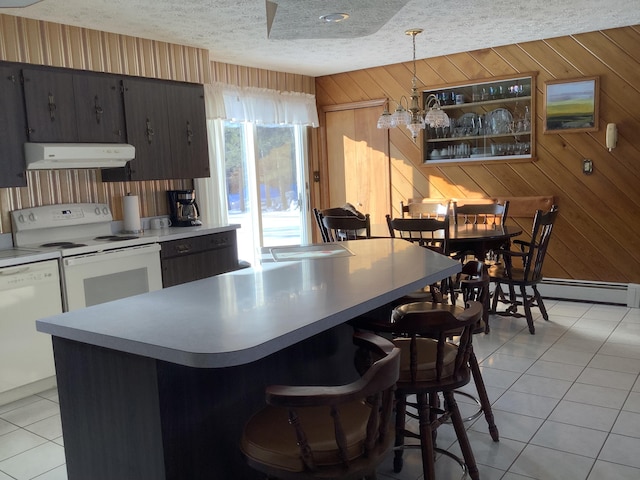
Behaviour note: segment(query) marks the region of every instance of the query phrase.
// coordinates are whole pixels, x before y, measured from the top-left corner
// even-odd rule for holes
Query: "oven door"
[[[64,295],[66,312],[135,295],[161,289],[162,283],[160,260],[160,244],[152,244],[111,250],[83,255],[73,256],[62,259],[62,270],[64,281]]]

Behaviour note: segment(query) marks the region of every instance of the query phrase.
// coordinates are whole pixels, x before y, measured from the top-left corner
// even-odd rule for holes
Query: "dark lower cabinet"
[[[236,230],[223,232],[164,242],[161,243],[161,263],[163,287],[168,287],[209,277],[238,269],[239,265],[238,260]]]
[[[7,187],[21,187],[26,186],[25,163],[23,145],[27,139],[27,125],[23,102],[20,65],[2,64],[0,68],[0,188]]]

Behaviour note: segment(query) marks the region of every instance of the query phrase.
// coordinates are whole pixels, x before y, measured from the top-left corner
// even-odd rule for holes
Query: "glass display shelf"
[[[535,146],[535,74],[527,74],[519,76],[497,78],[478,82],[455,85],[450,85],[423,91],[423,103],[431,94],[437,98],[441,109],[449,116],[450,126],[442,128],[426,128],[423,136],[424,164],[497,160],[508,161],[533,159]]]

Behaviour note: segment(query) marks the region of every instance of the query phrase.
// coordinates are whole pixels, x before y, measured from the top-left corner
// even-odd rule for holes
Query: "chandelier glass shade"
[[[448,127],[450,123],[447,115],[441,108],[440,102],[435,95],[431,94],[425,100],[425,107],[426,113],[420,106],[420,95],[417,88],[415,37],[424,30],[416,29],[407,30],[404,34],[412,36],[413,48],[413,72],[411,93],[408,100],[404,95],[399,101],[393,114],[389,113],[388,103],[386,104],[383,112],[379,118],[377,124],[377,128],[382,129],[388,129],[403,125],[407,127],[411,133],[414,142],[420,131],[424,129],[428,126],[432,128],[444,127]]]

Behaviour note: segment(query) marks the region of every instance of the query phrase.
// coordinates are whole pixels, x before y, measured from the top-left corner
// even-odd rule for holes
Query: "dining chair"
[[[487,335],[490,331],[489,321],[490,301],[490,278],[487,265],[483,262],[478,260],[468,260],[462,266],[462,270],[456,276],[454,283],[454,288],[456,295],[460,294],[461,300],[464,305],[470,301],[479,301],[483,306],[483,315],[482,320],[478,326],[475,333],[482,331]]]
[[[265,474],[270,478],[289,479],[375,479],[378,466],[392,450],[395,441],[393,415],[394,393],[399,376],[401,353],[391,342],[370,332],[355,332],[353,339],[360,352],[363,348],[375,361],[365,366],[360,378],[346,385],[330,386],[269,386],[266,390],[266,406],[250,418],[243,430],[241,442],[241,451],[249,466]]]
[[[499,253],[504,259],[504,265],[497,265],[489,269],[490,281],[495,284],[491,308],[491,313],[517,317],[525,317],[531,334],[535,333],[531,307],[539,308],[543,318],[548,322],[548,315],[542,298],[536,285],[542,280],[542,270],[552,232],[558,213],[558,207],[554,204],[548,212],[537,211],[534,218],[530,242],[517,239],[511,243],[519,250],[504,250]],[[496,312],[498,302],[509,304],[505,311]],[[520,305],[524,307],[524,315],[517,312]],[[518,287],[521,299],[519,301],[516,295],[516,289]],[[527,294],[527,287],[532,288],[532,295]],[[508,296],[503,289],[508,288]]]
[[[473,204],[475,203],[460,204],[456,201],[452,201],[452,215],[455,225],[462,224],[476,224],[504,225],[508,217],[509,200],[502,203],[483,203]]]
[[[320,237],[323,243],[326,243],[330,241],[328,231],[324,224],[322,220],[323,216],[322,212],[317,208],[313,208],[314,217],[320,233]]]
[[[329,232],[323,222],[323,218],[326,216],[351,217],[355,217],[365,221],[366,215],[360,212],[350,203],[347,203],[340,207],[335,207],[322,210],[315,208],[313,208],[314,217],[318,226],[321,238],[324,243],[334,241],[330,236]]]
[[[398,237],[445,255],[450,255],[448,246],[449,238],[449,216],[447,215],[441,219],[429,218],[393,218],[387,213],[386,218],[390,236],[394,239]],[[454,300],[452,285],[450,278],[445,278],[440,282],[440,286],[435,285],[431,285],[429,289],[434,300],[439,302],[442,301],[444,293],[451,295],[451,300]]]
[[[451,206],[449,201],[445,199],[430,199],[410,198],[406,204],[402,200],[400,203],[401,218],[433,218],[441,220],[450,215]]]
[[[508,217],[509,201],[507,200],[502,203],[495,202],[473,203],[463,203],[461,204],[457,201],[452,201],[452,214],[454,225],[476,225],[493,226],[504,225]],[[475,254],[473,251],[459,251],[457,257],[463,259]],[[487,253],[496,261],[502,261],[493,250]],[[509,248],[509,239],[502,247]],[[484,257],[476,260],[485,261]]]
[[[371,238],[371,233],[370,218],[369,214],[365,214],[363,219],[355,216],[325,216],[323,213],[322,220],[323,224],[327,231],[328,237],[328,242],[332,242],[350,240],[366,239]]]
[[[479,473],[458,406],[453,392],[469,383],[472,375],[469,361],[472,350],[473,330],[482,317],[482,303],[470,302],[467,309],[461,309],[454,315],[449,308],[438,309],[428,302],[416,302],[398,306],[393,310],[391,323],[396,337],[393,342],[401,351],[400,375],[396,387],[396,434],[394,463],[394,472],[399,473],[403,467],[403,449],[416,446],[421,449],[424,480],[435,480],[435,451],[453,458],[466,467],[471,478],[477,480]],[[436,429],[448,420],[452,423],[464,458],[464,462],[451,454],[435,447]],[[406,428],[407,397],[415,395],[419,428],[418,434]],[[419,439],[419,444],[407,445],[405,438]],[[453,331],[457,334],[458,341],[454,343],[450,341]],[[445,401],[440,405],[439,393]]]

